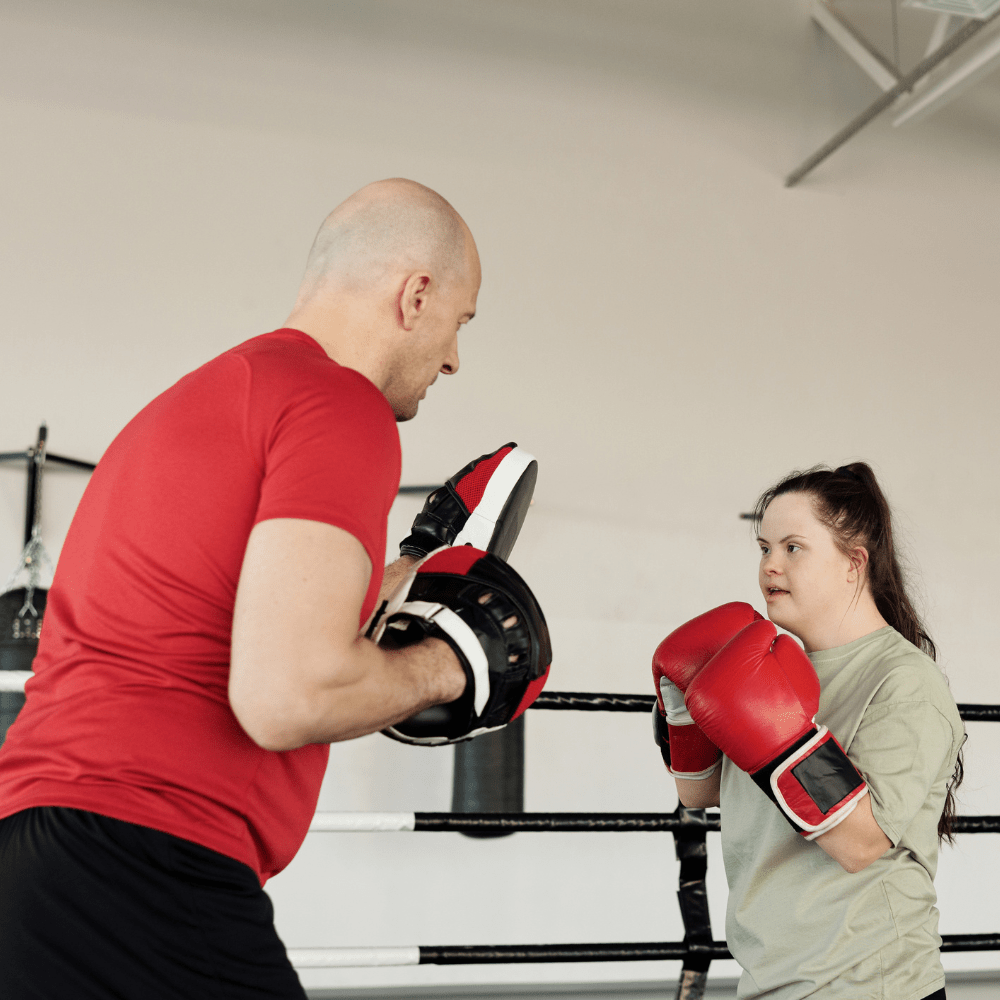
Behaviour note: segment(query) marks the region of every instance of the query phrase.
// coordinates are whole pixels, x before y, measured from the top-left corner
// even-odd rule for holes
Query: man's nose
[[[448,374],[453,374],[457,373],[460,364],[457,345],[457,341],[452,347],[440,369],[441,373]]]

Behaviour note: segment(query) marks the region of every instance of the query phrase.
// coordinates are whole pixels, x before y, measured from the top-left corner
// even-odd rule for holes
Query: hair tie
[[[835,469],[832,474],[835,476],[839,475],[853,480],[860,483],[862,482],[862,478],[845,466],[842,466]]]

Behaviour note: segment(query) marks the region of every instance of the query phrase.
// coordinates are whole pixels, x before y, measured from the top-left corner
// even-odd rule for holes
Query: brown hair
[[[932,659],[936,659],[936,648],[919,617],[908,594],[893,537],[891,509],[871,467],[863,462],[855,462],[832,471],[826,466],[817,466],[804,472],[794,471],[760,495],[754,509],[754,523],[759,523],[767,507],[775,497],[794,492],[810,494],[816,516],[830,531],[838,548],[847,556],[853,547],[862,546],[868,551],[867,581],[877,609],[888,624]],[[945,804],[938,826],[938,838],[954,843],[953,822],[956,814],[954,791],[964,779],[963,755],[960,750],[953,775],[948,784]]]

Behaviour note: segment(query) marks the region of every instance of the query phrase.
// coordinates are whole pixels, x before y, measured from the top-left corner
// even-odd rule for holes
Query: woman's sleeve
[[[873,817],[895,847],[926,801],[934,785],[947,775],[953,752],[955,736],[948,718],[929,700],[889,700],[871,704],[866,712],[847,753],[868,781]]]

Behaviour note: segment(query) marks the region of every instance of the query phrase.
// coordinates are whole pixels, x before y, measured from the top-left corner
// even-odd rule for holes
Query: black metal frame
[[[92,472],[97,466],[93,463],[51,453],[46,450],[47,432],[47,425],[42,424],[39,428],[36,444],[23,451],[0,453],[0,462],[8,462],[21,460],[26,462],[27,476],[24,545],[27,546],[31,539],[33,528],[37,518],[37,509],[43,463],[50,462],[85,471]]]

